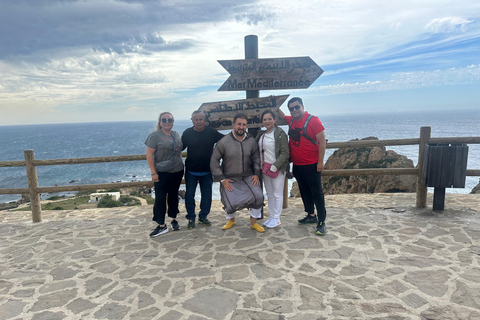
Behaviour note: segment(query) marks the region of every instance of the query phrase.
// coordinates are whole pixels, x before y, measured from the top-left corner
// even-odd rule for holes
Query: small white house
[[[98,201],[102,198],[107,195],[109,195],[111,196],[113,200],[118,201],[120,197],[120,192],[106,192],[104,193],[94,193],[90,194],[90,201],[88,202],[94,202]]]

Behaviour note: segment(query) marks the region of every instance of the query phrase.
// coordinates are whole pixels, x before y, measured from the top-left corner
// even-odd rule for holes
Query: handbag
[[[267,163],[264,160],[264,149],[263,144],[265,133],[262,136],[262,173],[272,178],[276,178],[278,176],[279,172],[278,168],[277,171],[273,172],[270,169],[272,165],[273,164]]]
[[[173,148],[173,152],[170,160],[166,160],[158,162],[155,163],[155,168],[157,172],[167,172],[173,169],[174,167],[174,163],[173,158],[175,154],[175,147],[176,149],[175,142],[175,138],[176,137],[172,136],[173,140],[172,142]]]

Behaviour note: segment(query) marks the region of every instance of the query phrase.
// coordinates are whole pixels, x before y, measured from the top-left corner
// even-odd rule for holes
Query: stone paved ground
[[[430,209],[415,209],[415,194],[376,194],[327,196],[328,235],[321,237],[313,235],[314,226],[297,226],[296,219],[303,217],[301,200],[290,200],[290,207],[284,210],[281,226],[261,234],[249,229],[245,210],[232,230],[222,231],[221,227],[225,222],[219,202],[215,202],[210,218],[215,223],[210,227],[200,225],[189,231],[182,214],[180,231],[168,233],[152,240],[147,235],[155,227],[151,220],[151,206],[116,209],[99,209],[68,211],[48,211],[43,213],[44,222],[32,225],[29,213],[0,212],[0,319],[36,320],[77,319],[381,319],[480,319],[480,195],[447,195],[445,212],[434,212]]]

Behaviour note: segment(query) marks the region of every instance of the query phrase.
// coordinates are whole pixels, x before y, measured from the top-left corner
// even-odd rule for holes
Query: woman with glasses
[[[283,204],[283,193],[285,178],[285,171],[288,166],[289,156],[288,136],[282,129],[276,126],[275,114],[269,110],[265,110],[261,116],[262,124],[266,130],[260,130],[257,135],[256,139],[259,147],[262,170],[262,180],[266,190],[268,200],[269,214],[269,218],[264,222],[264,226],[268,228],[273,228],[281,224],[280,220]]]
[[[173,131],[174,119],[173,115],[169,112],[162,112],[159,116],[155,131],[150,134],[145,141],[147,162],[150,169],[155,192],[155,201],[153,209],[153,220],[159,224],[154,231],[150,233],[150,237],[155,237],[167,233],[168,229],[165,222],[165,218],[166,212],[172,220],[171,225],[172,231],[178,231],[180,227],[176,219],[178,212],[178,192],[184,172],[184,167],[181,154],[183,148],[180,135],[175,131]]]

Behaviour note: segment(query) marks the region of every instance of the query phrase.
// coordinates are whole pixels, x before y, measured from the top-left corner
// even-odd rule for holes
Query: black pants
[[[179,212],[178,207],[178,193],[179,187],[181,183],[183,175],[183,170],[174,173],[158,172],[159,182],[154,183],[155,197],[155,201],[153,209],[153,218],[152,220],[157,222],[158,224],[163,225],[165,222],[165,215],[167,212],[167,201],[168,203],[168,216],[171,218],[176,218]]]
[[[310,215],[314,215],[316,206],[319,223],[320,222],[324,222],[326,218],[326,213],[324,196],[321,183],[321,172],[317,172],[317,163],[309,165],[293,165],[293,174],[297,181],[304,206],[305,211]]]

